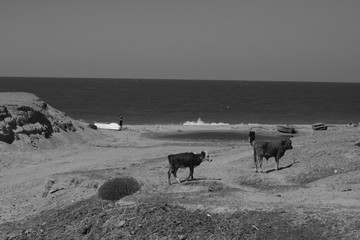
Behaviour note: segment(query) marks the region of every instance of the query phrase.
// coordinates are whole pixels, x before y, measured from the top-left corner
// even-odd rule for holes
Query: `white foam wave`
[[[225,125],[231,125],[227,123],[218,122],[220,123],[207,123],[203,122],[200,118],[195,122],[196,121],[187,121],[184,123],[182,124],[185,125],[189,125],[204,126],[210,126],[214,125],[212,126]]]
[[[93,124],[99,128],[104,129],[115,130],[119,130],[120,128],[119,124],[115,123],[95,123]]]

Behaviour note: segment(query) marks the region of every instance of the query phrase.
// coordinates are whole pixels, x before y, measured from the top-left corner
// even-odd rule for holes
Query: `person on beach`
[[[119,121],[120,129],[119,129],[121,132],[122,128],[123,122],[123,117],[121,113],[119,116]]]

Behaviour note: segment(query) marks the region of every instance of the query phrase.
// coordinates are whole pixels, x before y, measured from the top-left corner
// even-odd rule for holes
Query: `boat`
[[[317,131],[318,130],[327,130],[328,127],[323,123],[316,123],[312,124],[312,126],[313,130]]]
[[[278,131],[282,133],[296,134],[297,132],[293,126],[277,126],[277,131]]]

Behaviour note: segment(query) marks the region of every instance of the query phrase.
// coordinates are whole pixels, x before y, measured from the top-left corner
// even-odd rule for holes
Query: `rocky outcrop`
[[[51,137],[54,133],[62,131],[60,130],[75,132],[77,129],[70,118],[66,116],[66,114],[53,108],[34,95],[27,93],[0,93],[0,141],[10,144],[17,140],[21,139],[21,135],[26,135],[30,137],[35,136],[41,136],[45,138]]]

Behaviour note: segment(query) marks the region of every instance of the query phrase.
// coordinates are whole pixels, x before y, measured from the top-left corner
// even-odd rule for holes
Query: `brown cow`
[[[181,182],[180,181],[176,175],[179,168],[190,168],[190,172],[189,175],[186,180],[193,180],[193,175],[194,169],[195,167],[200,165],[203,161],[207,161],[211,162],[212,160],[208,154],[206,152],[202,151],[200,154],[196,154],[191,152],[190,153],[186,153],[172,154],[168,156],[169,163],[169,167],[168,176],[169,185],[171,185],[170,176],[171,178],[171,173],[173,174],[176,179],[179,184]]]
[[[254,151],[254,160],[255,164],[256,172],[258,172],[258,162],[260,166],[260,171],[263,172],[262,165],[262,161],[264,157],[265,157],[267,161],[269,158],[273,157],[275,158],[276,166],[276,170],[279,170],[279,159],[284,156],[285,152],[289,149],[293,149],[291,140],[287,138],[286,140],[263,141],[255,141],[255,132],[251,131],[250,131],[249,135],[250,139],[250,142],[253,147]]]

